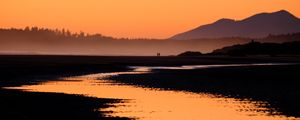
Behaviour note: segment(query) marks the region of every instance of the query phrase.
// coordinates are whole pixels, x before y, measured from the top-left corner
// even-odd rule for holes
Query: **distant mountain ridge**
[[[239,21],[237,21],[230,19],[221,19],[211,24],[203,25],[192,30],[179,34],[175,35],[169,39],[183,40],[190,39],[213,38],[235,37],[256,38],[260,38],[268,36],[270,34],[274,35],[281,34],[295,33],[300,32],[300,19],[296,17],[287,11],[283,10],[271,13],[260,13]]]
[[[278,43],[296,41],[300,41],[300,33],[276,35],[270,35],[267,37],[256,39],[233,37],[213,39],[205,39],[183,40],[172,40],[128,39],[117,39],[99,34],[72,33],[67,30],[53,30],[45,28],[41,28],[33,27],[34,28],[17,29],[13,28],[9,29],[0,29],[0,54],[12,54],[19,55],[17,54],[28,55],[94,55],[135,56],[156,56],[158,52],[163,56],[176,55],[185,51],[201,51],[201,53],[193,53],[189,52],[183,55],[186,56],[196,55],[202,54],[209,53],[216,49],[237,44],[243,44],[247,43],[252,40],[259,42],[269,42]]]

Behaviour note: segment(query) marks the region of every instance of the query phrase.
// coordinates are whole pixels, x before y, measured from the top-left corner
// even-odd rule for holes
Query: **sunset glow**
[[[1,5],[0,10],[0,16],[1,20],[0,25],[1,28],[23,28],[27,26],[34,26],[50,28],[65,28],[75,32],[83,31],[89,33],[101,33],[101,34],[115,37],[144,38],[167,38],[175,34],[189,30],[203,24],[211,23],[221,18],[230,18],[239,20],[261,12],[272,12],[284,9],[299,17],[300,15],[300,0],[213,0],[208,1],[194,0],[111,0],[41,0],[0,0]]]
[[[21,119],[40,120],[63,120],[67,119],[86,120],[112,119],[117,120],[129,119],[134,120],[278,120],[300,120],[300,88],[298,83],[300,70],[300,0],[0,0],[0,120],[17,120]]]
[[[224,120],[230,120],[234,119],[241,120],[280,120],[289,119],[288,117],[280,116],[268,116],[268,113],[264,113],[263,111],[267,111],[267,108],[257,106],[266,104],[262,102],[240,101],[236,99],[224,98],[218,98],[217,96],[210,94],[197,94],[189,92],[167,91],[163,91],[159,89],[148,89],[131,86],[121,86],[114,82],[109,80],[101,80],[101,79],[111,75],[126,74],[143,74],[148,72],[115,72],[117,73],[97,74],[67,78],[61,78],[65,81],[52,81],[37,85],[16,87],[12,87],[11,89],[22,89],[26,91],[43,92],[52,92],[83,95],[92,96],[100,98],[120,98],[125,100],[124,103],[113,104],[118,107],[108,107],[102,111],[117,111],[115,112],[107,112],[107,116],[142,118],[142,120],[170,120],[195,119]],[[245,112],[239,112],[238,110],[243,111]]]

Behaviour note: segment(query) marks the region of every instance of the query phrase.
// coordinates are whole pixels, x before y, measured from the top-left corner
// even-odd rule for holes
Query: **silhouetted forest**
[[[138,38],[133,39],[127,38],[114,38],[109,36],[105,36],[98,33],[94,34],[90,34],[82,32],[82,31],[78,33],[79,32],[71,32],[70,30],[64,29],[53,29],[34,27],[27,27],[23,29],[12,28],[8,29],[6,29],[0,28],[0,37],[14,35],[23,36],[27,36],[27,37],[31,36],[47,38],[66,39],[71,39],[76,40],[80,39],[91,40],[158,40],[156,39]]]
[[[256,55],[269,55],[273,56],[280,55],[300,55],[300,33],[294,33],[294,34],[274,35],[269,35],[268,37],[254,40],[249,40],[250,42],[243,44],[237,44],[230,46],[228,46],[218,49],[215,50],[210,53],[204,54],[202,55],[228,55],[235,56]],[[199,56],[203,54],[198,54],[195,50],[195,52],[186,51],[188,52],[181,53],[177,56]]]
[[[278,55],[300,55],[300,41],[289,42],[279,43],[262,43],[254,41],[251,42],[246,44],[244,44],[240,45],[240,44],[222,48],[223,49],[218,49],[213,51],[212,54],[222,54],[242,56],[247,55],[269,55],[273,56]]]
[[[201,51],[201,53],[209,53],[216,49],[237,44],[241,44],[248,43],[252,38],[231,37],[227,38],[209,39],[181,40],[155,39],[135,38],[136,39],[124,38],[115,38],[106,36],[99,34],[89,34],[82,32],[77,33],[64,29],[52,29],[33,27],[27,27],[23,29],[17,29],[13,28],[9,29],[0,29],[0,54],[29,54],[31,55],[42,54],[46,55],[51,54],[76,55],[113,55],[117,56],[121,55],[130,56],[156,56],[156,53],[161,53],[161,57],[162,56],[176,55],[185,51]],[[284,42],[300,40],[300,32],[295,34],[277,35],[269,35],[267,38],[255,39],[259,42],[269,42],[280,43]]]
[[[183,51],[199,51],[210,52],[214,49],[222,47],[228,45],[232,45],[238,43],[244,43],[250,40],[241,38],[208,39],[194,40],[170,40],[164,39],[126,38],[116,38],[104,36],[100,34],[88,34],[83,32],[75,33],[65,29],[60,30],[56,29],[52,29],[33,27],[27,27],[23,29],[17,29],[13,28],[9,29],[0,29],[0,54],[16,54],[45,55],[52,54],[59,55],[63,54],[64,55],[111,55],[117,56],[122,55],[131,56],[156,56],[156,53],[160,52],[162,56],[175,55],[179,54]]]
[[[277,35],[273,35],[271,34],[264,38],[259,39],[256,41],[263,42],[277,42],[275,41],[282,42],[289,42],[296,41],[300,41],[300,33],[292,33],[294,34],[289,34]]]
[[[0,38],[4,38],[14,36],[26,37],[41,38],[45,38],[58,40],[60,39],[79,40],[165,40],[163,39],[157,39],[137,38],[134,39],[130,38],[115,38],[107,36],[102,35],[97,33],[98,34],[90,34],[82,32],[76,33],[78,32],[71,32],[70,30],[64,29],[53,29],[34,27],[27,27],[23,29],[10,28],[12,29],[6,29],[0,28]],[[299,41],[300,39],[300,33],[293,33],[293,34],[273,35],[271,34],[265,38],[257,39],[257,41],[266,42],[272,42],[279,41],[277,42],[290,41]],[[248,39],[246,38],[232,37],[231,39]],[[219,38],[222,39],[230,39],[228,38]],[[198,40],[202,40],[204,39],[200,39]]]
[[[177,56],[199,56],[203,54],[201,52],[193,51],[189,51],[182,53]]]
[[[23,29],[10,28],[12,29],[0,29],[0,37],[4,37],[4,38],[9,36],[10,37],[14,35],[16,35],[22,37],[28,37],[39,38],[43,38],[57,40],[61,39],[78,40],[113,40],[116,38],[100,35],[102,34],[89,34],[82,32],[76,33],[78,32],[71,32],[70,30],[62,29],[54,29],[56,30],[45,28],[31,27],[27,27]],[[126,38],[121,38],[124,39]]]

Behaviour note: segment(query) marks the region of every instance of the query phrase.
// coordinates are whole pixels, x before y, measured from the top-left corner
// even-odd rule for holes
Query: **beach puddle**
[[[145,67],[134,67],[135,69],[130,72],[124,72],[102,73],[71,77],[64,78],[54,81],[46,82],[35,85],[26,85],[19,87],[11,87],[6,89],[20,89],[25,91],[44,92],[50,92],[72,94],[77,94],[101,98],[111,98],[124,99],[124,102],[112,104],[116,107],[111,107],[99,110],[104,111],[107,116],[120,117],[126,117],[144,120],[184,120],[182,119],[191,120],[279,120],[296,119],[298,118],[288,117],[281,115],[270,114],[270,109],[266,107],[269,103],[258,101],[242,100],[202,93],[201,94],[189,92],[165,90],[150,88],[145,88],[117,83],[108,79],[111,76],[123,74],[143,74],[149,72],[155,68]]]

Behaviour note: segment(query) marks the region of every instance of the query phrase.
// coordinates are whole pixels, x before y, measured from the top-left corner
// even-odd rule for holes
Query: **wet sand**
[[[103,112],[96,111],[98,110],[96,109],[109,107],[111,103],[116,103],[121,102],[121,100],[111,99],[102,99],[90,97],[85,97],[77,95],[70,95],[58,93],[47,93],[27,92],[23,92],[15,90],[6,90],[0,89],[0,119],[3,120],[84,120],[109,119],[107,120],[114,119],[126,119],[128,118],[104,117]]]
[[[133,74],[125,74],[117,76],[113,76],[108,79],[112,79],[117,82],[126,83],[130,85],[133,85],[151,88],[157,88],[169,90],[189,91],[199,93],[209,93],[229,97],[245,99],[250,99],[254,101],[265,101],[269,103],[271,108],[275,108],[275,110],[281,112],[283,115],[300,117],[300,89],[298,85],[300,78],[299,74],[300,72],[300,65],[278,65],[272,66],[268,65],[264,66],[246,66],[224,67],[185,70],[171,69],[156,69],[149,73],[137,75]]]
[[[59,57],[51,57],[50,59],[44,56],[0,56],[0,76],[1,74],[0,83],[0,120],[64,120],[68,119],[77,120],[87,120],[110,119],[129,119],[127,118],[120,118],[103,116],[103,112],[97,111],[99,109],[108,107],[108,104],[122,102],[121,100],[113,99],[102,99],[90,97],[86,97],[77,95],[72,95],[57,93],[48,93],[26,92],[15,90],[10,90],[2,89],[2,87],[27,85],[36,84],[65,76],[84,75],[82,74],[116,71],[121,71],[127,68],[112,65],[98,64],[99,65],[92,64],[87,61],[76,63],[72,63],[72,59],[65,60]]]
[[[36,85],[25,85],[18,87],[10,87],[5,89],[17,89],[32,92],[43,92],[56,93],[75,94],[100,98],[114,98],[123,99],[125,103],[113,103],[114,107],[105,108],[100,110],[107,116],[126,117],[147,120],[159,119],[160,120],[170,120],[168,119],[176,120],[189,119],[232,120],[234,119],[239,120],[295,120],[300,118],[288,117],[284,115],[277,114],[277,111],[269,107],[269,103],[264,101],[257,101],[249,99],[230,98],[203,92],[199,93],[195,92],[190,92],[179,90],[154,89],[140,86],[128,85],[110,80],[108,76],[129,75],[127,74],[139,75],[151,72],[143,67],[133,69],[135,70],[124,72],[119,72],[101,73],[61,78],[57,81],[54,80],[40,83]],[[217,65],[218,67],[241,66],[282,65],[283,64],[246,64],[240,65],[237,64],[233,65]],[[170,68],[179,70],[179,67],[161,67],[165,69]],[[209,65],[201,65],[202,67],[217,67]],[[192,69],[191,65],[189,68],[183,66],[183,69]],[[114,111],[108,113],[105,111]]]
[[[266,100],[285,114],[288,115],[299,116],[299,90],[294,80],[299,80],[297,73],[299,73],[299,66],[289,67],[270,68],[270,67],[247,69],[237,67],[231,68],[180,71],[172,70],[160,71],[160,73],[145,74],[140,76],[123,75],[114,79],[121,82],[149,87],[153,87],[180,90],[185,90],[195,92],[208,92],[237,97],[243,96],[244,97],[262,100]],[[280,57],[276,58],[262,57],[234,57],[214,56],[192,57],[134,57],[76,56],[9,56],[5,55],[0,57],[0,68],[1,78],[0,87],[14,86],[18,86],[26,84],[35,84],[39,82],[46,81],[65,76],[81,75],[95,73],[113,71],[123,71],[127,70],[126,66],[132,65],[157,66],[173,66],[199,64],[219,64],[242,63],[290,62],[290,63],[299,62],[299,57]],[[22,118],[27,115],[33,119],[41,119],[41,117],[52,116],[47,118],[63,119],[74,114],[74,119],[97,119],[102,118],[101,113],[92,110],[96,106],[105,107],[105,103],[119,102],[115,100],[88,98],[80,96],[50,93],[27,93],[19,91],[4,90],[0,89],[1,95],[0,99],[1,103],[1,111],[3,118],[12,116],[17,119]],[[129,80],[128,78],[143,78],[143,80],[138,82]],[[174,74],[179,75],[167,81],[164,78]],[[9,110],[14,111],[19,111],[24,114],[11,114]],[[63,110],[63,114],[61,114],[62,111],[53,112],[54,108]],[[157,80],[150,83],[149,78]],[[183,78],[190,78],[186,81],[182,82]],[[223,80],[234,80],[231,82],[226,82]],[[46,113],[40,113],[40,111],[46,111]],[[204,80],[199,82],[199,78]],[[34,109],[28,109],[29,106]],[[74,102],[70,103],[74,98]],[[78,107],[77,103],[81,103]]]

